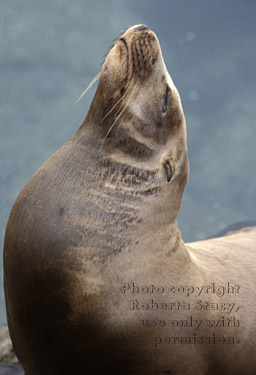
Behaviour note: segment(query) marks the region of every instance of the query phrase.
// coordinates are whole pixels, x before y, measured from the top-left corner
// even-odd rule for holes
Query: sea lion
[[[47,161],[33,175],[15,202],[7,225],[4,249],[4,280],[8,322],[15,351],[27,375],[114,374],[146,375],[167,374],[178,375],[255,374],[256,367],[253,355],[255,351],[255,247],[256,230],[250,229],[245,233],[184,245],[176,220],[189,174],[187,153],[185,120],[179,95],[165,66],[158,40],[154,32],[143,25],[137,25],[128,29],[117,41],[107,56],[101,72],[99,84],[85,121],[73,137]]]

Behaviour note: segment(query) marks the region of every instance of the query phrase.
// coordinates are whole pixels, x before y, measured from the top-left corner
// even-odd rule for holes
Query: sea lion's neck
[[[160,256],[175,257],[180,256],[184,257],[184,261],[186,261],[190,258],[186,247],[182,239],[181,233],[178,227],[177,221],[175,220],[168,222],[163,218],[162,219],[158,216],[151,215],[147,215],[141,223],[140,228],[140,247],[143,243],[143,247],[149,251],[159,255]]]
[[[90,157],[90,163],[86,162],[87,166],[86,171],[93,183],[92,192],[97,195],[97,211],[102,206],[101,219],[107,221],[114,213],[119,215],[118,226],[113,226],[113,236],[118,232],[123,239],[125,244],[129,244],[129,248],[139,249],[144,248],[146,252],[161,253],[169,257],[179,255],[186,262],[189,258],[186,248],[181,238],[176,219],[180,206],[184,188],[183,177],[183,168],[176,165],[177,173],[172,178],[172,182],[168,181],[163,162],[166,147],[157,147],[151,137],[146,137],[143,132],[137,132],[129,117],[125,117],[125,121],[117,122],[112,132],[105,137],[105,131],[100,124],[92,120],[89,113],[84,123],[72,140],[80,145]],[[104,210],[106,196],[111,207],[111,212]],[[95,221],[92,220],[92,228]],[[139,238],[139,244],[135,240]]]
[[[96,221],[101,228],[101,237],[111,239],[111,248],[105,249],[106,241],[101,241],[100,246],[103,246],[101,253],[107,256],[115,252],[117,248],[124,250],[128,247],[140,252],[142,247],[148,253],[161,253],[167,256],[172,256],[172,254],[184,253],[184,247],[176,221],[177,199],[173,199],[172,186],[167,180],[163,170],[155,163],[149,163],[144,160],[137,159],[132,155],[122,154],[117,150],[112,154],[107,152],[107,148],[103,147],[100,151],[100,140],[92,135],[87,138],[87,143],[83,142],[81,138],[74,138],[72,143],[76,143],[77,156],[84,166],[84,178],[88,181],[86,194],[90,196],[94,206],[87,212],[87,226],[92,232]],[[99,248],[99,243],[93,243],[97,240],[92,236],[90,245],[94,248]]]

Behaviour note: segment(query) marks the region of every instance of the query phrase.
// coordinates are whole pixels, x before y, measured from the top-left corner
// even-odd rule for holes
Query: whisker
[[[112,43],[110,47],[109,46],[108,50],[102,58],[104,59],[102,63],[100,64],[102,65],[104,63],[107,56],[113,47],[114,47],[115,43]]]
[[[115,114],[116,118],[108,130],[104,138],[100,147],[100,151],[102,151],[102,148],[106,139],[116,124],[127,108],[131,101],[135,97],[136,97],[140,89],[146,73],[140,57],[137,61],[133,59],[133,64],[130,68],[125,77],[128,78],[130,74],[131,70],[133,70],[132,78],[131,79],[126,90],[122,96],[113,106],[106,114],[101,121],[101,123],[107,118],[124,98],[125,96],[129,95],[127,102],[122,106],[122,104]],[[119,91],[127,85],[127,79],[124,85],[117,91]],[[138,56],[137,46],[135,46],[135,52]],[[120,125],[119,123],[117,131],[119,131]],[[134,85],[133,89],[131,91],[130,88]],[[115,93],[112,98],[117,94]],[[140,82],[139,86],[137,83]]]
[[[140,87],[141,86],[137,87],[137,85],[136,85],[131,96],[131,98],[132,96],[134,100],[135,99],[139,91]],[[118,117],[120,117],[125,110],[127,108],[130,101],[131,100],[129,100],[124,107],[122,111]],[[118,124],[118,126],[116,134],[117,136],[120,128],[120,126],[122,124]],[[137,88],[137,92],[134,92],[136,88]],[[125,119],[125,114],[124,116],[124,121]]]
[[[132,82],[132,79],[130,83],[129,82],[129,86],[128,86],[126,91],[123,95],[115,104],[103,118],[101,122],[105,120],[107,116],[111,113],[122,100],[127,94],[130,86],[131,86]],[[125,84],[119,89],[120,90],[125,87]],[[127,77],[129,73],[128,71],[127,75]],[[114,96],[113,94],[112,99]]]
[[[135,83],[135,87],[133,91],[132,96],[135,100],[138,93],[139,92],[142,85],[142,82],[138,87],[137,84],[138,80],[139,82],[140,77],[139,72],[140,74],[141,70],[143,70],[143,73],[142,78],[144,75],[144,69],[140,69],[138,71],[137,79]],[[120,125],[119,123],[117,131],[117,136],[120,128]],[[128,101],[127,104],[126,104],[124,109],[126,109],[128,105]],[[137,87],[137,91],[138,92],[134,93],[136,87]]]
[[[119,35],[111,41],[111,45],[114,46],[117,41],[120,37],[120,35]]]
[[[128,106],[132,98],[134,98],[134,93],[136,89],[139,90],[140,86],[138,89],[136,84],[138,80],[137,81],[138,76],[131,80],[131,81],[129,85],[129,89],[133,82],[134,86],[134,87],[128,100],[124,107],[123,107],[115,120],[107,132],[103,140],[100,149],[100,153],[102,149],[102,148],[106,138],[107,138],[110,133],[121,116],[124,112]],[[140,72],[141,69],[140,68],[138,72]],[[137,80],[134,82],[135,78]],[[127,91],[128,93],[128,88]]]
[[[137,83],[140,79],[142,77],[143,79],[144,75],[144,70],[141,66],[137,71],[137,67],[135,71],[136,75],[132,81],[131,79],[131,81],[128,88],[127,89],[127,93],[132,83],[134,83],[136,89]],[[122,111],[122,106],[117,112],[116,114],[118,115],[118,112]],[[141,71],[143,71],[143,75],[141,77],[140,75]],[[141,84],[138,88],[138,92],[139,90],[141,86]],[[134,92],[133,95],[134,97]],[[136,94],[137,96],[137,93]]]
[[[100,77],[101,76],[101,72],[99,72],[93,79],[88,86],[79,97],[74,103],[74,105],[78,105],[77,104],[84,96],[87,92],[94,84]]]
[[[136,88],[136,84],[126,104],[115,120],[107,132],[103,140],[101,145],[100,150],[101,152],[101,150],[106,138],[107,138],[109,134],[119,119],[127,107],[130,101],[133,96],[133,93]]]
[[[108,50],[102,58],[103,58],[103,60],[100,65],[101,66],[103,65],[105,61],[107,56],[111,50],[115,45],[115,44],[120,37],[119,35],[118,37],[114,39],[111,43],[110,48],[109,46]]]
[[[108,51],[103,57],[103,59],[104,59],[100,65],[101,67],[104,64],[106,56],[108,55],[110,51],[114,46],[115,44],[118,40],[127,30],[128,29],[125,29],[121,31],[117,34],[119,35],[111,41],[111,45]]]

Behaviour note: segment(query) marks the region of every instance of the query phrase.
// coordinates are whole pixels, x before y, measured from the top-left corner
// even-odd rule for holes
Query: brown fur
[[[15,350],[27,375],[104,374],[151,375],[155,374],[192,375],[241,374],[254,375],[256,371],[253,356],[255,348],[255,284],[253,280],[255,271],[255,229],[219,239],[190,244],[186,247],[181,239],[176,220],[188,176],[185,121],[178,93],[165,67],[157,38],[152,31],[134,25],[119,39],[107,57],[102,70],[98,88],[85,121],[75,135],[32,176],[14,204],[6,231],[4,255],[4,276],[8,322]],[[241,293],[235,296],[235,301],[240,307],[239,314],[242,324],[236,329],[214,329],[217,335],[235,335],[240,341],[240,345],[153,345],[153,337],[178,336],[191,336],[195,331],[190,329],[146,328],[141,326],[140,319],[185,319],[189,314],[199,319],[221,319],[223,312],[196,312],[161,310],[157,311],[131,310],[131,300],[137,300],[141,303],[153,299],[159,303],[172,302],[174,297],[159,294],[133,295],[121,292],[121,284],[170,286],[185,285],[203,286],[213,282],[221,284],[228,282],[241,284]],[[196,332],[200,336],[212,336],[212,329],[203,328]],[[209,302],[220,301],[220,297],[210,294],[205,297]],[[193,304],[195,299],[191,295],[184,300]],[[233,296],[228,295],[224,302],[233,301]]]

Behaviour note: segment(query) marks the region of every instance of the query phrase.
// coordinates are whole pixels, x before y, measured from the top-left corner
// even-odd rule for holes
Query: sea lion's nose
[[[142,30],[148,30],[149,28],[145,25],[141,25],[135,29],[134,32],[138,32]]]

